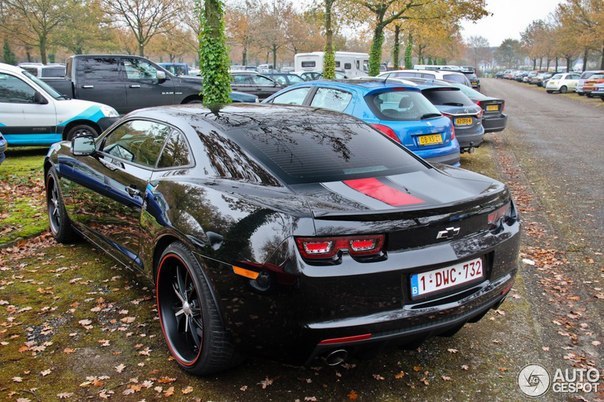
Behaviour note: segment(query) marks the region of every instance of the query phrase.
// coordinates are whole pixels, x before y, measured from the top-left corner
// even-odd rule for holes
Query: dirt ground
[[[524,232],[519,274],[510,296],[498,311],[491,311],[480,323],[466,325],[454,338],[432,338],[415,350],[389,349],[368,360],[353,360],[334,368],[318,363],[305,369],[251,357],[239,367],[216,377],[198,378],[184,374],[170,358],[161,336],[151,283],[120,267],[85,242],[70,246],[57,245],[43,229],[44,213],[39,176],[43,152],[13,151],[0,167],[0,319],[0,400],[17,401],[81,400],[92,399],[130,400],[295,401],[335,400],[382,401],[417,400],[459,401],[474,400],[520,401],[530,399],[518,389],[519,370],[530,364],[541,364],[553,378],[556,370],[598,369],[599,392],[555,392],[552,386],[539,400],[604,400],[602,349],[604,294],[602,236],[604,217],[604,147],[601,136],[604,131],[604,102],[580,98],[575,94],[558,95],[511,81],[482,79],[483,93],[505,99],[509,127],[502,133],[487,134],[485,143],[473,155],[463,154],[462,166],[500,179],[509,185],[522,214]]]

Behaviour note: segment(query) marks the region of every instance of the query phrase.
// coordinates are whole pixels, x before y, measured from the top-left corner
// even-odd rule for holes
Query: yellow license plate
[[[473,121],[472,118],[455,118],[455,124],[456,126],[460,126],[471,125]]]
[[[497,111],[499,110],[499,106],[497,105],[487,105],[486,110],[489,111]]]
[[[418,137],[419,144],[421,145],[425,145],[442,144],[442,138],[440,134],[435,134],[433,135],[426,135]]]

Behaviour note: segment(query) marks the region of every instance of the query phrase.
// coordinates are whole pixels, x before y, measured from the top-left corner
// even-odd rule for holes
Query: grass
[[[43,191],[44,180],[43,175],[43,159],[47,148],[11,148],[7,153],[7,158],[0,166],[0,247],[19,239],[32,237],[40,234],[46,230],[48,226],[45,214],[45,203]]]

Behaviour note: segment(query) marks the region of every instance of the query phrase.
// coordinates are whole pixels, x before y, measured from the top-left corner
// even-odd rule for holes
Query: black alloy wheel
[[[156,298],[162,331],[170,352],[182,369],[196,375],[207,375],[231,367],[235,361],[235,352],[225,333],[218,310],[201,267],[193,255],[184,244],[177,242],[169,246],[160,258],[156,276]]]
[[[66,212],[61,194],[59,189],[57,175],[52,167],[47,175],[46,182],[47,208],[48,212],[50,230],[55,240],[61,243],[71,243],[75,237],[75,232],[74,232]]]

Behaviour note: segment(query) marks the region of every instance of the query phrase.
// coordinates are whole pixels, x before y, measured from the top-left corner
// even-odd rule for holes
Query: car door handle
[[[133,84],[128,87],[132,88],[140,88],[140,85],[138,84]]]
[[[94,88],[94,85],[82,85],[82,88],[86,89],[90,89]]]
[[[141,196],[141,191],[136,188],[136,187],[131,185],[131,186],[126,187],[126,191],[130,196],[134,198],[134,197]]]

